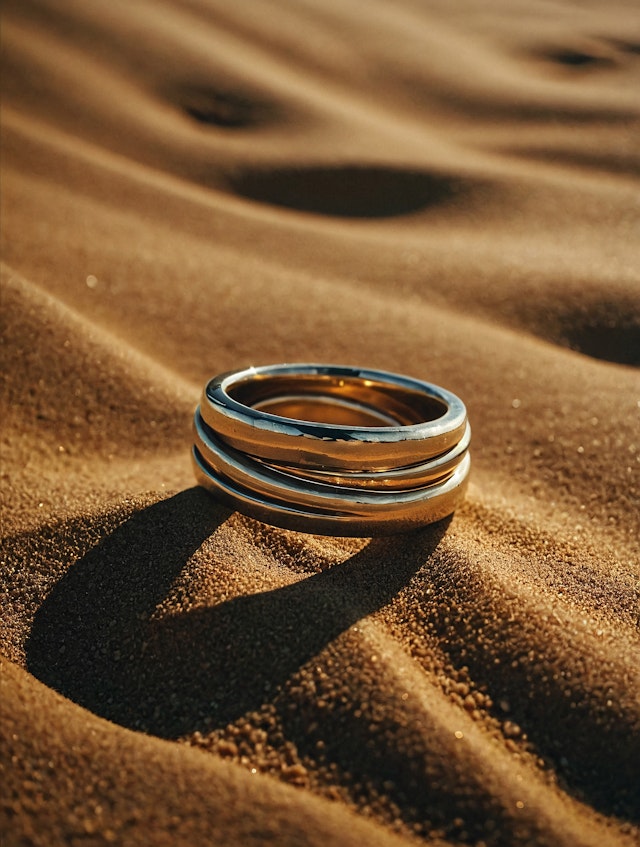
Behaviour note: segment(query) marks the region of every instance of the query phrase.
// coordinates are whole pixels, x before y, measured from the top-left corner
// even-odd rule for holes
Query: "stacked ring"
[[[470,429],[464,404],[454,394],[429,383],[383,371],[330,365],[286,364],[229,372],[213,378],[206,386],[194,417],[193,467],[197,481],[232,508],[270,524],[306,532],[345,536],[366,536],[408,531],[451,515],[464,495],[470,468]]]

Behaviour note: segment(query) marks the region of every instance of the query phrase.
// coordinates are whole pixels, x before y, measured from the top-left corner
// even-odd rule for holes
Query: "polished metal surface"
[[[321,365],[277,365],[224,374],[211,380],[203,392],[200,408],[203,419],[224,441],[239,450],[266,459],[325,469],[329,464],[335,469],[367,471],[417,463],[451,449],[461,440],[466,427],[466,410],[461,400],[446,390],[411,378],[380,371]],[[282,415],[282,405],[278,415],[268,411],[269,404],[291,395],[307,398],[303,409],[296,407],[297,418]],[[354,423],[346,417],[345,401],[359,406],[361,421],[366,411],[372,418],[381,414],[394,421],[394,425]]]
[[[385,534],[413,529],[451,514],[464,496],[470,468],[469,446],[471,434],[464,405],[458,397],[438,386],[387,372],[338,366],[302,364],[254,368],[215,376],[206,386],[194,417],[193,467],[198,482],[230,506],[268,523],[302,531],[340,535]]]

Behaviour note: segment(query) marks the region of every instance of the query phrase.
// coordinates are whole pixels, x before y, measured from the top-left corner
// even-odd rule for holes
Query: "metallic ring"
[[[399,467],[439,455],[456,445],[463,436],[467,421],[465,405],[454,394],[436,386],[410,378],[382,371],[323,365],[277,365],[226,373],[212,379],[204,389],[200,406],[202,418],[226,443],[253,456],[309,467],[367,471]]]
[[[303,531],[337,535],[376,535],[410,530],[450,515],[464,496],[470,468],[469,445],[471,434],[463,402],[453,394],[429,383],[382,371],[320,365],[277,365],[222,374],[208,382],[194,417],[193,466],[197,481],[233,508],[271,524]]]

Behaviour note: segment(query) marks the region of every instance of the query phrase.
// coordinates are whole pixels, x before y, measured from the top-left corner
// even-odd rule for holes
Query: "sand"
[[[2,609],[0,639],[1,844],[278,845],[633,845],[640,839],[640,549],[639,537],[640,365],[640,30],[635,2],[380,0],[151,0],[107,2],[8,0],[3,4],[2,227]],[[329,362],[383,368],[436,382],[465,399],[473,429],[473,471],[467,499],[452,519],[411,534],[381,539],[333,539],[275,529],[230,511],[194,485],[189,462],[191,416],[205,379],[227,369],[288,361]]]

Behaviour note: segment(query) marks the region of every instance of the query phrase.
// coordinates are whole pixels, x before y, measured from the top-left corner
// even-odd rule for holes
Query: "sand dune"
[[[640,552],[638,480],[640,397],[639,47],[634,3],[544,4],[515,0],[486,3],[251,0],[146,0],[133,4],[6,0],[3,13],[2,218],[2,477],[1,758],[0,840],[4,843],[249,844],[632,845],[640,839]],[[188,457],[192,413],[205,379],[228,368],[288,361],[344,362],[411,374],[450,388],[466,401],[472,426],[473,474],[466,502],[453,518],[414,534],[384,539],[339,539],[286,532],[232,513],[194,485]]]

